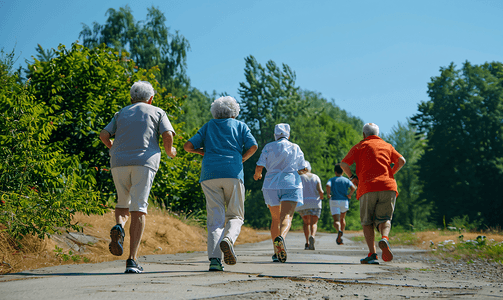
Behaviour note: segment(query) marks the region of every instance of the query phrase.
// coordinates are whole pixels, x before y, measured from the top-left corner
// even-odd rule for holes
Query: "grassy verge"
[[[503,232],[492,232],[487,234],[474,232],[464,232],[461,234],[455,231],[443,230],[412,232],[395,232],[392,230],[390,234],[390,242],[392,246],[412,246],[428,250],[434,255],[440,258],[449,258],[463,261],[469,264],[478,259],[481,260],[503,264]],[[352,238],[353,241],[364,242],[365,240],[362,234]],[[380,233],[375,232],[375,240],[377,241],[381,239]]]

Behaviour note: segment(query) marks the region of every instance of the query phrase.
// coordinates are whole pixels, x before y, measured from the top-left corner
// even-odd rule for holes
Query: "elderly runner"
[[[263,149],[255,170],[254,179],[259,181],[262,177],[262,171],[265,166],[267,170],[262,188],[265,202],[268,206],[272,217],[271,226],[271,237],[273,240],[274,250],[273,261],[286,262],[287,256],[285,240],[287,234],[291,226],[291,222],[295,211],[295,206],[303,204],[302,183],[299,173],[304,173],[306,166],[303,153],[299,146],[289,141],[290,133],[290,128],[289,124],[282,123],[276,125],[274,131],[275,141],[267,144]]]

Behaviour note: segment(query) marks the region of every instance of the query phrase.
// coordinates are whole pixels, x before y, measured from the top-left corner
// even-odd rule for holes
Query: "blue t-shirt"
[[[192,143],[195,149],[203,148],[204,152],[200,181],[199,182],[212,179],[225,178],[237,178],[244,182],[244,176],[242,160],[242,154],[244,149],[248,149],[257,143],[250,130],[246,124],[232,118],[224,119],[213,119],[203,125],[197,133],[187,141]]]
[[[354,186],[350,180],[348,178],[341,176],[337,177],[336,175],[336,177],[330,178],[326,184],[330,186],[331,194],[331,200],[345,200],[349,201],[348,196],[347,198],[348,193],[348,189],[353,186]]]

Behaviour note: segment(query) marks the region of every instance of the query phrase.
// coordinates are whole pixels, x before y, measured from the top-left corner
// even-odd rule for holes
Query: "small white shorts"
[[[330,200],[330,207],[331,213],[332,215],[344,213],[348,211],[349,209],[349,201],[347,200]]]
[[[112,174],[117,193],[118,200],[116,208],[129,208],[129,211],[135,211],[147,213],[148,201],[149,195],[156,172],[151,168],[143,166],[123,166],[117,167],[111,169]]]
[[[263,192],[264,199],[266,204],[270,206],[279,206],[281,201],[290,201],[297,202],[297,206],[303,205],[303,188],[296,188],[294,189],[264,189]]]

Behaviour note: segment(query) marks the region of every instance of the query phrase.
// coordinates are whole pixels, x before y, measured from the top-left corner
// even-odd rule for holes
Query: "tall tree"
[[[428,222],[428,218],[431,212],[431,203],[425,199],[420,197],[422,186],[419,180],[419,174],[418,161],[424,152],[425,142],[424,136],[418,135],[417,130],[411,123],[409,119],[405,124],[399,123],[393,127],[390,134],[383,137],[387,142],[391,143],[398,152],[403,155],[407,162],[405,166],[395,175],[399,191],[393,219],[393,223],[400,225],[407,229],[418,229],[425,228]]]
[[[503,173],[503,64],[498,62],[487,63],[475,66],[466,61],[458,71],[453,64],[440,69],[440,76],[432,77],[428,87],[429,101],[419,104],[419,113],[412,118],[413,123],[419,128],[421,134],[426,134],[428,143],[424,154],[419,161],[419,176],[424,185],[422,197],[432,201],[436,206],[435,219],[440,223],[444,217],[449,220],[456,216],[467,216],[472,220],[483,220],[487,226],[501,226],[503,214],[503,190],[501,180]]]
[[[85,23],[79,37],[83,39],[82,44],[87,47],[92,48],[104,44],[119,51],[127,53],[127,59],[133,59],[138,66],[145,69],[150,69],[155,66],[159,68],[155,75],[161,86],[165,88],[174,95],[179,96],[187,95],[190,81],[186,73],[186,59],[190,46],[188,40],[176,30],[173,34],[166,25],[166,17],[159,9],[154,7],[148,8],[146,20],[142,21],[135,21],[130,7],[126,5],[118,10],[111,8],[105,13],[108,17],[104,25],[94,22],[92,29]]]

